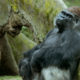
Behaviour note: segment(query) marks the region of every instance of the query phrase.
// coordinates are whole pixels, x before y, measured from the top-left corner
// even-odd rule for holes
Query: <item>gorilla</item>
[[[23,80],[36,80],[34,79],[39,80],[74,80],[76,75],[77,69],[79,64],[80,52],[80,30],[79,32],[80,28],[80,7],[72,7],[70,8],[69,8],[60,12],[56,17],[54,21],[55,28],[50,31],[47,35],[43,42],[36,46],[30,50],[24,53],[24,58],[20,61],[19,66],[19,70],[20,74],[23,78]]]

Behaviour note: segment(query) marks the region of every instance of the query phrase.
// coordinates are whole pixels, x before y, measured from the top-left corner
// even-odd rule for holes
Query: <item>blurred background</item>
[[[0,80],[22,80],[20,76],[19,75],[18,65],[19,61],[23,56],[23,53],[35,46],[35,45],[40,43],[44,40],[45,36],[48,32],[50,30],[55,27],[53,24],[54,19],[57,14],[62,10],[67,8],[71,6],[80,6],[80,0],[0,0]],[[79,78],[80,76],[80,71],[78,71],[78,72]],[[80,80],[80,78],[79,79]]]
[[[70,7],[71,6],[80,6],[80,0],[65,0],[63,1],[67,4],[66,5]]]

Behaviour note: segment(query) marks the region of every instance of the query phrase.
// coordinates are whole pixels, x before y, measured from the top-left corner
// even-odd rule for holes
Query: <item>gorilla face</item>
[[[76,15],[72,13],[67,10],[63,10],[65,11],[61,11],[56,17],[54,21],[54,25],[59,28],[59,31],[60,33],[64,31],[64,29],[69,28],[69,29],[72,28],[72,29],[77,27],[77,30],[80,25],[79,21],[80,23],[80,21],[79,17]]]

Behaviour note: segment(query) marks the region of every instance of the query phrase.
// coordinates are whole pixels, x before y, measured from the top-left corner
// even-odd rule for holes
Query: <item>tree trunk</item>
[[[8,43],[7,36],[4,36],[3,38],[0,39],[1,57],[3,58],[1,59],[1,68],[3,70],[3,73],[1,73],[1,71],[0,71],[0,74],[3,74],[3,73],[8,73],[8,71],[13,72],[13,74],[18,74],[18,67],[13,55],[13,54],[9,43]],[[5,68],[7,69],[5,70]],[[8,70],[6,71],[6,70]],[[4,71],[5,70],[5,71]]]

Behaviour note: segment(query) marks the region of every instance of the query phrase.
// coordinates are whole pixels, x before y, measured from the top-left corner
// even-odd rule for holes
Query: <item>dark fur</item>
[[[42,69],[50,66],[55,66],[61,69],[61,70],[65,69],[63,70],[68,70],[70,71],[71,79],[72,80],[73,80],[75,75],[75,71],[76,71],[78,66],[80,54],[79,55],[80,51],[80,32],[78,31],[80,24],[80,19],[77,18],[76,15],[75,15],[70,12],[66,10],[58,14],[58,15],[55,19],[55,24],[56,28],[52,29],[47,35],[44,41],[43,42],[32,49],[25,53],[24,54],[24,59],[21,60],[19,67],[21,76],[25,77],[24,78],[24,80],[31,80],[32,77],[35,72],[40,73]],[[24,67],[23,69],[21,68]],[[75,25],[76,24],[78,25]]]

